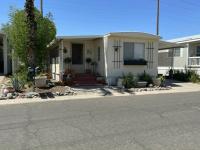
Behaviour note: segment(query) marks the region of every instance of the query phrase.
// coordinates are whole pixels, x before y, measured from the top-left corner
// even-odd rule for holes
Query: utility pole
[[[40,11],[43,17],[43,0],[40,0]]]
[[[159,28],[160,14],[160,0],[157,0],[157,18],[156,25],[157,23],[156,28],[156,34],[159,35]]]

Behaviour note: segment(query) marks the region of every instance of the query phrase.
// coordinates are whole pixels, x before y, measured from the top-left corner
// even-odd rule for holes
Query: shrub
[[[181,71],[182,72],[178,71],[174,71],[173,78],[174,79],[179,81],[188,82],[189,82],[189,74],[187,73],[185,73]]]
[[[25,84],[25,82],[24,82],[21,80],[20,80],[18,75],[17,74],[13,75],[13,77],[11,79],[11,81],[12,85],[16,92],[20,92],[23,88]]]
[[[185,70],[185,72],[181,71],[183,72],[178,71],[174,71],[173,78],[174,79],[180,81],[187,82],[191,82],[195,83],[200,82],[200,78],[198,74],[193,70]]]
[[[200,76],[194,71],[190,71],[189,75],[190,73],[189,80],[194,83],[200,82]]]
[[[144,73],[138,75],[138,79],[141,81],[146,81],[148,85],[149,84],[152,84],[153,82],[152,77],[144,71]]]
[[[136,79],[132,73],[128,73],[127,75],[123,75],[123,79],[122,83],[125,88],[131,88],[136,86]]]

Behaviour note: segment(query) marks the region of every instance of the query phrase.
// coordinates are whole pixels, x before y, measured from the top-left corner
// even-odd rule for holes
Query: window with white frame
[[[181,57],[181,49],[179,48],[172,48],[174,49],[170,49],[168,53],[168,57]]]
[[[196,56],[200,56],[200,46],[197,46],[196,52]]]
[[[125,42],[124,43],[124,60],[131,60],[144,59],[145,49],[145,44],[143,43]]]

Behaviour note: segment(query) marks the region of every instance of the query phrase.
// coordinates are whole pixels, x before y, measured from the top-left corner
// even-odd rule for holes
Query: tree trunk
[[[25,6],[26,20],[27,27],[28,33],[27,48],[27,52],[28,66],[33,68],[34,66],[35,68],[35,50],[36,34],[36,29],[37,27],[35,19],[34,10],[34,0],[26,0]]]

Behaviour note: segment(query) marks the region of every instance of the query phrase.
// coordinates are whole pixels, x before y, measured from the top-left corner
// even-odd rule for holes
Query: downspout
[[[104,43],[104,61],[105,69],[104,67],[105,71],[105,76],[107,82],[108,80],[108,72],[107,68],[108,70],[107,58],[108,44],[108,37],[107,36],[105,37],[106,36],[103,37]]]
[[[63,38],[61,42],[61,46],[60,59],[60,79],[62,82],[63,76],[63,65],[64,67],[63,62],[63,55],[64,47],[64,43]]]

